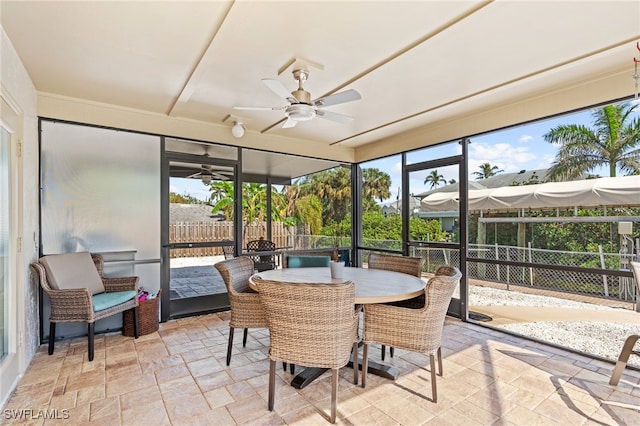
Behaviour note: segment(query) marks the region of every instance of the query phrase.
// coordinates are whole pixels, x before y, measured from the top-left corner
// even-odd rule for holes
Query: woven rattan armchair
[[[436,271],[436,275],[429,280],[425,288],[426,302],[422,309],[414,309],[382,304],[371,304],[364,307],[363,363],[362,374],[362,387],[366,387],[366,375],[368,364],[368,345],[372,343],[384,344],[398,348],[422,353],[430,356],[432,388],[432,401],[437,403],[436,373],[434,355],[438,357],[439,376],[442,375],[442,366],[441,343],[444,320],[453,293],[461,278],[461,272],[455,267],[443,266]]]
[[[421,278],[425,260],[423,257],[416,257],[389,255],[374,253],[370,253],[368,261],[368,268],[375,269],[385,270],[403,273]],[[424,307],[425,299],[425,295],[421,295],[408,300],[388,303],[392,305],[416,309]],[[386,352],[386,345],[381,345],[381,359],[384,360]],[[390,356],[394,357],[394,348],[390,346]]]
[[[139,278],[135,276],[129,277],[104,277],[103,272],[104,267],[103,258],[99,255],[91,255],[87,252],[45,256],[31,265],[39,280],[40,285],[49,298],[51,304],[49,341],[48,342],[48,354],[52,355],[54,351],[56,328],[56,323],[69,322],[86,322],[88,326],[88,360],[92,361],[94,357],[94,336],[95,322],[101,319],[133,309],[134,337],[138,339],[138,306],[137,289]],[[94,275],[98,282],[92,281]],[[87,270],[92,267],[96,270]]]
[[[230,259],[219,262],[214,265],[221,275],[226,286],[231,307],[231,314],[226,364],[230,365],[232,351],[234,332],[235,328],[244,328],[243,341],[243,347],[246,346],[248,332],[248,328],[267,328],[267,320],[258,294],[249,287],[249,277],[253,274],[254,268],[254,262],[247,257],[242,256]]]
[[[335,423],[337,402],[338,370],[348,363],[352,349],[354,353],[354,365],[358,366],[357,359],[357,332],[360,309],[354,309],[355,293],[354,283],[349,281],[338,284],[315,284],[287,283],[264,280],[254,278],[266,313],[270,332],[270,359],[268,409],[273,412],[275,395],[275,365],[277,360],[309,367],[332,368],[331,423]]]

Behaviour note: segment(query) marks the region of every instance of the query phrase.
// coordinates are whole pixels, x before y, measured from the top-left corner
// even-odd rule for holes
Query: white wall
[[[10,321],[15,321],[22,336],[19,338],[18,351],[20,375],[24,374],[39,345],[38,289],[37,284],[32,280],[29,265],[38,255],[37,239],[38,231],[38,162],[39,155],[37,109],[37,96],[35,88],[28,74],[3,28],[0,25],[0,80],[2,97],[8,101],[17,111],[21,122],[21,129],[17,133],[22,135],[22,155],[18,162],[17,176],[11,176],[19,182],[17,202],[17,208],[21,218],[18,232],[22,242],[22,250],[18,256],[18,263],[15,277],[18,290],[18,301],[17,318],[10,318]],[[0,395],[0,407],[6,399],[7,395]]]

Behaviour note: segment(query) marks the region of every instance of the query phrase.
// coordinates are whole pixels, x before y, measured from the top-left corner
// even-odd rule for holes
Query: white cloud
[[[505,172],[516,172],[527,168],[528,163],[539,157],[530,151],[528,147],[520,146],[515,146],[505,143],[488,144],[482,143],[474,143],[470,145],[469,154],[469,171],[472,173],[478,170],[479,166],[484,163],[488,163],[501,169]]]
[[[524,143],[526,143],[532,141],[534,138],[532,136],[528,135],[524,135],[519,138],[519,142]]]

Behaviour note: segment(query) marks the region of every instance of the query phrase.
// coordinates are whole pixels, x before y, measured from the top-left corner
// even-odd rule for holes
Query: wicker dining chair
[[[225,244],[222,247],[223,254],[225,259],[230,259],[235,257],[235,249],[234,244],[232,240],[221,240],[221,242]]]
[[[423,257],[417,257],[390,255],[375,253],[370,253],[368,261],[368,268],[375,269],[385,270],[403,273],[421,278],[425,260]],[[396,302],[390,302],[391,305],[417,309],[424,307],[425,301],[425,296],[423,294],[414,298]],[[381,358],[384,362],[386,351],[386,345],[381,345]],[[390,356],[394,357],[394,348],[390,346]]]
[[[332,369],[332,388],[330,421],[334,424],[336,416],[338,380],[338,370],[348,363],[352,349],[354,353],[354,363],[357,367],[357,333],[360,308],[354,310],[355,294],[355,284],[350,281],[338,284],[295,283],[277,282],[257,278],[255,281],[264,307],[269,326],[270,336],[270,361],[269,378],[268,409],[273,412],[275,395],[275,365],[278,360],[289,363],[311,367]]]
[[[255,255],[249,254],[248,256],[254,263],[254,269],[260,272],[267,270],[277,269],[278,264],[278,256],[275,254],[263,254]],[[248,241],[246,248],[247,253],[256,252],[272,252],[276,250],[276,246],[273,241],[262,239]]]
[[[95,321],[120,313],[133,310],[133,319],[134,337],[138,339],[138,308],[139,304],[137,295],[139,276],[123,277],[107,277],[103,276],[104,264],[102,256],[86,252],[46,255],[30,265],[37,276],[41,287],[48,296],[51,304],[48,354],[52,355],[54,351],[57,323],[72,322],[87,322],[88,360],[93,362]]]
[[[432,388],[432,402],[437,402],[435,355],[438,359],[439,375],[442,375],[442,365],[441,342],[445,316],[454,291],[460,280],[462,275],[456,267],[442,266],[436,272],[435,276],[429,279],[425,288],[426,302],[422,309],[414,309],[383,304],[371,304],[364,307],[363,361],[362,372],[362,387],[366,387],[366,379],[368,364],[368,345],[372,343],[384,344],[398,348],[422,353],[430,356]]]
[[[232,351],[234,332],[235,328],[244,328],[243,339],[243,347],[246,346],[248,332],[248,328],[267,328],[267,321],[258,294],[249,287],[249,277],[253,274],[254,268],[254,262],[247,257],[242,256],[218,262],[214,266],[221,275],[224,281],[227,290],[231,308],[231,316],[229,324],[230,327],[227,352],[226,365],[230,365]]]

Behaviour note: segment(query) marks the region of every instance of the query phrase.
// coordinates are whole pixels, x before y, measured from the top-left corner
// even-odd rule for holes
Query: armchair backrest
[[[232,308],[235,301],[234,296],[240,293],[246,292],[249,288],[249,279],[254,271],[254,264],[252,260],[245,256],[241,256],[219,262],[214,265],[221,275],[227,288]]]
[[[46,271],[47,280],[51,288],[56,290],[88,288],[92,295],[105,292],[104,284],[97,268],[97,264],[92,256],[89,252],[78,252],[43,256],[39,261]]]
[[[372,269],[379,269],[403,273],[419,277],[421,277],[425,259],[420,257],[390,255],[375,253],[369,253],[368,267]]]
[[[459,269],[451,266],[441,266],[436,272],[434,276],[428,280],[425,288],[426,298],[426,302],[423,309],[424,315],[424,323],[430,326],[425,328],[427,336],[423,337],[428,347],[426,351],[431,351],[437,349],[441,344],[442,333],[444,321],[454,291],[461,279],[462,275]]]
[[[305,284],[263,280],[258,277],[256,281],[259,289],[259,295],[266,315],[270,333],[270,348],[269,355],[272,360],[280,360],[310,367],[331,368],[340,368],[348,362],[353,344],[357,334],[357,314],[354,309],[355,295],[355,284],[350,281],[338,284],[329,284],[311,283]]]
[[[272,251],[276,249],[275,243],[269,240],[252,240],[247,243],[247,251]]]

